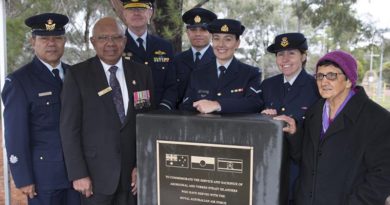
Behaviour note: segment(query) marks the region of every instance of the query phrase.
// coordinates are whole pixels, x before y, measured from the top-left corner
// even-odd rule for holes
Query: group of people
[[[363,88],[357,85],[357,63],[351,54],[343,51],[333,51],[322,57],[317,63],[314,76],[307,73],[305,69],[308,46],[307,40],[302,33],[286,33],[277,35],[267,51],[274,54],[276,63],[282,73],[261,82],[260,69],[239,61],[234,55],[245,28],[239,21],[231,19],[218,19],[216,14],[203,8],[194,8],[184,13],[182,17],[192,47],[174,56],[172,45],[168,41],[148,33],[148,23],[153,14],[153,0],[122,0],[126,30],[114,17],[103,17],[95,23],[90,40],[96,52],[96,56],[72,66],[61,62],[66,40],[65,27],[69,20],[66,16],[54,13],[44,13],[26,19],[25,24],[31,28],[31,44],[36,56],[32,61],[7,76],[2,93],[4,109],[5,141],[8,161],[15,184],[27,197],[29,205],[112,205],[136,205],[137,181],[136,154],[136,114],[156,109],[169,110],[177,109],[202,113],[261,113],[285,122],[285,137],[288,143],[291,164],[288,171],[290,180],[288,204],[307,205],[340,204],[383,204],[390,193],[390,126],[390,113],[367,97]]]

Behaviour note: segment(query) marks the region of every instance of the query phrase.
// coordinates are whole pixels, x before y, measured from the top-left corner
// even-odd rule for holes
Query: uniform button
[[[43,160],[44,159],[43,156],[39,156],[41,157],[38,159]]]
[[[282,110],[280,111],[283,111],[284,113],[285,109],[284,107],[280,109]]]
[[[322,151],[318,151],[318,156],[322,156]]]
[[[314,197],[313,196],[313,192],[310,192],[309,195],[310,198]]]
[[[177,79],[177,82],[180,82],[180,79]]]
[[[217,96],[221,96],[222,94],[221,93],[217,93]]]
[[[162,67],[162,70],[166,69],[164,68],[166,67]]]
[[[312,170],[312,174],[314,177],[315,173],[315,170]]]
[[[303,116],[302,119],[305,119],[305,116]]]
[[[144,62],[145,65],[148,65],[148,62]]]
[[[47,100],[46,105],[50,105],[50,102],[48,101]]]

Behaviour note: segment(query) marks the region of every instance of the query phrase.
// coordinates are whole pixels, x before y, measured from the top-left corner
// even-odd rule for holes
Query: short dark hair
[[[345,76],[345,73],[343,69],[336,63],[332,61],[328,60],[324,60],[322,61],[321,61],[317,63],[317,67],[316,69],[317,71],[318,67],[323,66],[332,66],[336,67],[340,69]]]

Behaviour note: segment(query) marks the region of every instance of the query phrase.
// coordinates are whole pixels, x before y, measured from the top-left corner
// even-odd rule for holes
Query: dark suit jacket
[[[221,106],[221,110],[220,113],[252,113],[259,112],[262,105],[262,102],[259,93],[261,75],[259,69],[240,62],[234,58],[226,71],[226,73],[223,78],[218,78],[216,60],[215,60],[192,72],[188,88],[182,104],[180,106],[180,110],[196,111],[193,107],[193,102],[204,99],[218,101]]]
[[[74,180],[89,176],[92,180],[94,192],[102,194],[113,194],[116,190],[119,184],[125,190],[129,190],[131,181],[131,171],[136,165],[136,127],[135,117],[137,113],[149,110],[152,107],[144,107],[140,109],[135,109],[134,104],[134,94],[139,91],[149,90],[151,95],[153,92],[153,87],[150,69],[146,66],[123,59],[125,77],[129,96],[129,102],[127,115],[123,126],[121,123],[113,102],[112,96],[112,92],[100,92],[109,87],[103,67],[98,57],[93,57],[70,68],[64,81],[62,99],[63,106],[61,112],[61,128],[62,142],[69,178]]]
[[[362,87],[358,87],[357,92],[350,100],[330,125],[324,136],[323,140],[319,140],[322,127],[322,119],[323,107],[325,100],[321,100],[314,104],[306,113],[306,118],[303,128],[295,135],[288,137],[292,147],[291,152],[292,157],[300,163],[300,174],[295,198],[296,204],[303,205],[380,205],[385,204],[385,199],[390,193],[390,125],[390,113],[369,99]]]
[[[291,87],[289,92],[285,96],[284,91],[283,83],[284,79],[283,74],[280,74],[264,80],[261,85],[261,97],[264,102],[264,106],[261,110],[268,108],[276,109],[279,115],[285,114],[294,118],[300,123],[302,123],[305,113],[311,105],[315,103],[320,97],[319,95],[317,86],[314,77],[310,75],[303,68]]]
[[[187,88],[190,77],[191,72],[199,67],[203,67],[201,66],[209,63],[213,60],[215,60],[215,56],[213,52],[213,49],[210,45],[209,47],[203,55],[201,59],[200,60],[198,65],[195,64],[193,56],[195,56],[194,55],[191,48],[183,52],[182,52],[175,56],[173,63],[175,67],[178,85],[177,90],[178,88],[178,103],[181,103],[185,94],[185,92]]]
[[[142,54],[139,49],[138,45],[126,30],[127,43],[125,49],[125,55],[129,57],[130,59],[139,63],[148,65],[152,71],[155,94],[155,104],[162,108],[167,106],[172,110],[176,105],[177,97],[177,93],[176,72],[174,67],[172,63],[173,59],[173,48],[170,43],[163,39],[153,35],[147,34],[146,47],[146,56]]]
[[[55,80],[53,75],[43,63],[36,56],[32,61],[16,71],[10,74],[5,80],[5,84],[2,93],[2,97],[5,108],[4,111],[5,141],[7,152],[7,156],[15,184],[19,188],[31,184],[35,184],[38,190],[57,189],[72,187],[68,180],[63,155],[59,127],[60,111],[61,105],[60,100],[61,84]],[[62,64],[64,69],[70,66]]]

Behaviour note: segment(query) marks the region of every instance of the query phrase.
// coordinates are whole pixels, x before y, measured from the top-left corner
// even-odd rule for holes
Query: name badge
[[[98,92],[98,96],[102,96],[106,94],[111,91],[112,91],[112,88],[110,87],[108,87]]]
[[[46,92],[43,92],[38,94],[39,97],[50,96],[52,95],[52,92],[50,91]]]
[[[142,91],[137,91],[133,93],[134,107],[136,109],[141,109],[145,107],[149,107],[151,106],[150,97],[150,92],[149,90],[146,90]]]

